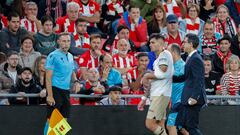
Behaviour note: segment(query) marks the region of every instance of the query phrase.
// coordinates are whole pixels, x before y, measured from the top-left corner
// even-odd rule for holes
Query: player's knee
[[[145,125],[149,130],[154,131],[156,126],[156,122],[155,124],[154,120],[149,120],[148,118],[145,122]]]

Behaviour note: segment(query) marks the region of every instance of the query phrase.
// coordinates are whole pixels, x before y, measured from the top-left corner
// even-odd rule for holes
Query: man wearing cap
[[[176,15],[172,14],[171,14],[169,15],[168,15],[166,19],[167,21],[167,28],[163,29],[163,32],[161,32],[165,35],[166,35],[165,43],[166,41],[168,45],[174,43],[178,44],[181,48],[181,44],[186,34],[186,33],[178,29],[179,28],[178,19]]]
[[[122,98],[121,100],[120,94],[121,96],[121,91],[122,91],[121,87],[116,86],[112,86],[114,87],[109,88],[109,93],[108,97],[107,97],[103,99],[99,102],[99,105],[126,105],[126,103]]]
[[[40,94],[40,97],[43,98],[46,96],[46,90],[42,90],[41,87],[36,84],[32,77],[32,72],[30,68],[26,67],[20,71],[20,76],[18,80],[16,85],[15,86],[11,88],[10,93],[16,93],[23,96],[27,93],[35,93]],[[10,96],[9,101],[11,105],[16,104],[26,105],[33,104],[39,104],[39,98],[35,97],[35,98],[17,97],[11,97]]]
[[[218,42],[219,46],[219,49],[212,55],[213,67],[214,71],[218,72],[222,75],[221,76],[226,72],[226,68],[225,67],[228,60],[232,55],[231,50],[230,52],[231,43],[231,39],[228,35],[224,35]]]
[[[150,37],[150,46],[151,50],[155,50],[159,49],[157,53],[158,58],[154,61],[153,66],[153,72],[151,73],[147,73],[143,76],[142,81],[145,91],[146,89],[145,96],[142,97],[142,99],[138,105],[138,110],[143,110],[147,97],[150,92],[150,98],[151,104],[150,104],[145,123],[147,128],[151,131],[156,135],[167,135],[165,129],[164,125],[166,117],[166,109],[168,105],[171,96],[172,86],[172,76],[174,71],[173,64],[173,59],[171,54],[168,50],[164,50],[165,46],[164,39],[164,37],[159,34],[155,34]]]

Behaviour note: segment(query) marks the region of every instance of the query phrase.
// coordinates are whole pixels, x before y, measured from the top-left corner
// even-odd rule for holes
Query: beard
[[[31,84],[29,83],[33,80],[32,79],[26,78],[27,79],[22,79],[22,83],[26,85],[29,84]]]
[[[128,53],[128,50],[122,51],[118,50],[118,53],[125,55]]]

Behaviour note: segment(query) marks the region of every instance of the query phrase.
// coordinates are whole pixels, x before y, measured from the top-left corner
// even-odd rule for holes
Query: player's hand
[[[49,96],[48,94],[46,101],[47,99],[47,103],[51,106],[54,106],[55,105],[55,101],[53,97],[54,96]]]
[[[197,102],[198,101],[192,98],[189,98],[188,100],[188,104],[191,105],[195,105]]]
[[[144,109],[144,105],[145,107],[146,100],[141,100],[138,105],[137,107],[138,111],[143,111]]]

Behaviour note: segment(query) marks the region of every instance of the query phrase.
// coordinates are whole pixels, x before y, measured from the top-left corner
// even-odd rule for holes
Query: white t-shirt
[[[14,86],[16,83],[17,75],[17,71],[12,72],[8,70],[8,74],[13,81],[14,81]]]
[[[159,96],[163,95],[166,96],[171,97],[172,87],[172,76],[174,72],[173,61],[173,60],[172,56],[170,52],[166,50],[165,50],[159,54],[158,58],[154,61],[153,66],[154,74],[158,79],[152,81],[151,84],[150,92],[150,96]],[[166,72],[164,72],[160,69],[160,65],[167,65],[167,67],[168,67]]]

